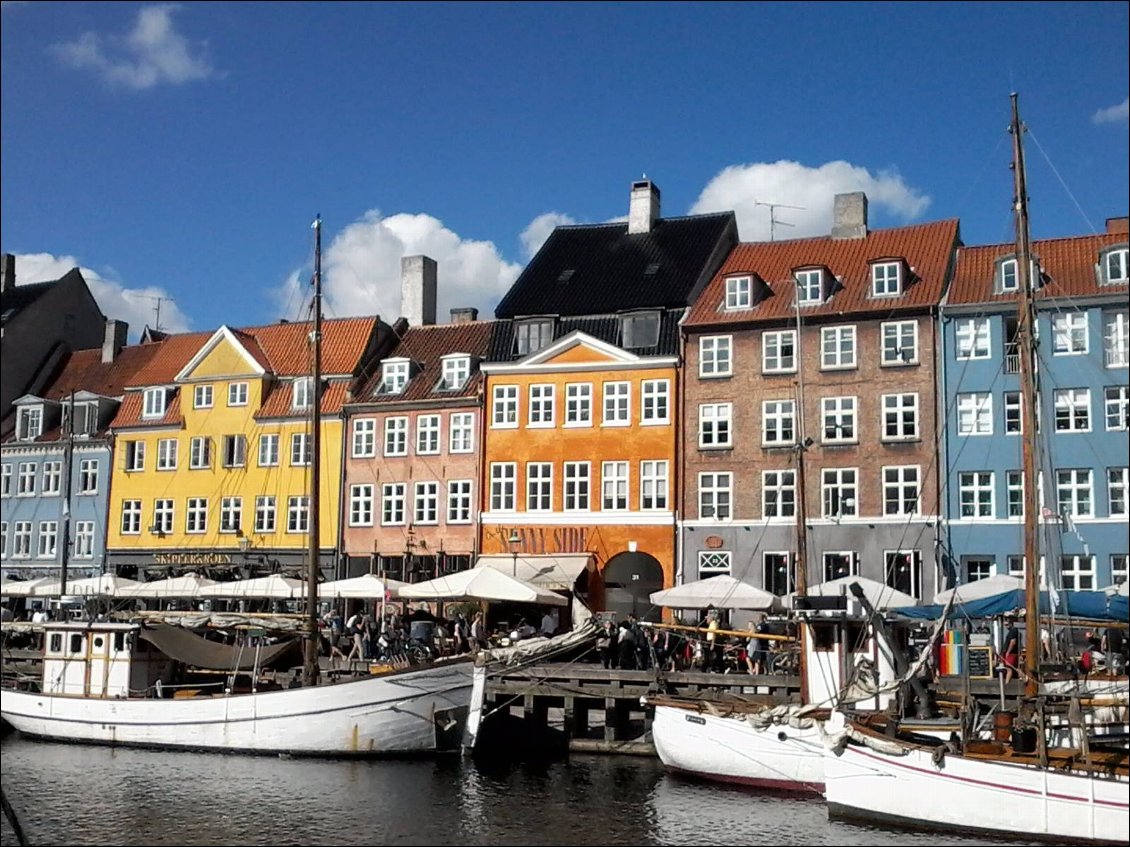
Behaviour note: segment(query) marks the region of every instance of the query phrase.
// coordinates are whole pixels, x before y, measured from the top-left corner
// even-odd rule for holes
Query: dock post
[[[617,699],[613,697],[605,697],[604,734],[604,741],[609,742],[617,741],[618,736],[618,718]]]

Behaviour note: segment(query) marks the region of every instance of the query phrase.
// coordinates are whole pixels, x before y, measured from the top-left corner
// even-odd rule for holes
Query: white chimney
[[[649,233],[653,228],[660,215],[660,192],[657,186],[646,178],[633,182],[631,191],[628,224],[628,234]]]
[[[435,260],[423,255],[402,257],[401,267],[402,273],[402,287],[401,314],[408,322],[409,326],[435,325],[436,319],[437,267]]]
[[[831,233],[832,238],[839,239],[855,239],[866,238],[868,231],[868,202],[865,192],[855,192],[835,195],[834,204],[833,226]]]

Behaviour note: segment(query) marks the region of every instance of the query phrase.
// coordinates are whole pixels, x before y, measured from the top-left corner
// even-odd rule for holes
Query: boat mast
[[[801,353],[801,335],[802,329],[800,305],[800,282],[794,278],[794,304],[796,324],[796,339],[794,350],[797,372],[795,443],[796,464],[795,497],[794,509],[796,518],[795,598],[806,597],[808,569],[807,536],[805,455],[808,448],[805,425],[804,365]],[[798,622],[797,634],[799,643],[800,691],[802,703],[808,703],[810,694],[806,658],[807,646],[806,623]]]
[[[1022,134],[1024,130],[1019,118],[1017,93],[1011,93],[1012,119],[1010,129],[1013,139],[1014,200],[1019,291],[1017,340],[1020,363],[1021,393],[1021,407],[1023,419],[1022,466],[1024,513],[1024,580],[1026,601],[1025,622],[1025,696],[1034,697],[1038,690],[1039,628],[1038,609],[1039,589],[1038,570],[1040,566],[1038,555],[1038,485],[1034,447],[1036,438],[1038,400],[1035,388],[1035,313],[1032,297],[1032,266],[1025,167]]]
[[[309,542],[307,579],[307,639],[304,657],[304,685],[310,686],[316,684],[319,670],[318,593],[319,569],[320,513],[319,503],[320,487],[321,384],[321,341],[322,325],[321,302],[321,220],[319,214],[312,225],[315,231],[315,251],[313,281],[313,325],[310,337],[312,346],[312,377],[311,396],[312,404],[310,450],[310,480],[308,518]]]

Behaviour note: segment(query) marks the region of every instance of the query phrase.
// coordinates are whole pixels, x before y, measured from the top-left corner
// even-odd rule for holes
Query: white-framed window
[[[668,506],[668,462],[664,460],[646,460],[640,462],[640,510],[666,510]]]
[[[732,336],[706,336],[699,339],[699,378],[706,378],[728,376],[732,375]]]
[[[901,282],[902,263],[898,262],[880,262],[872,265],[871,269],[872,285],[872,295],[877,297],[886,296],[892,296],[900,294],[902,289]]]
[[[1018,470],[1011,470],[1006,472],[1006,479],[1007,517],[1012,518],[1022,518],[1024,514],[1024,480],[1022,472]]]
[[[899,366],[916,364],[918,360],[918,323],[914,321],[895,321],[881,323],[881,337],[882,343],[881,366]]]
[[[1008,435],[1022,434],[1023,430],[1022,400],[1020,392],[1004,392],[1003,400],[1004,412],[1004,432]]]
[[[0,494],[4,497],[9,497],[12,493],[13,465],[9,464],[4,464],[0,470]]]
[[[566,387],[565,427],[577,426],[592,426],[592,383],[568,383]]]
[[[1128,247],[1124,245],[1112,248],[1103,255],[1101,264],[1103,269],[1102,280],[1103,284],[1111,284],[1126,283],[1130,277],[1130,268],[1128,268]]]
[[[1130,418],[1130,390],[1126,385],[1120,386],[1109,386],[1104,389],[1105,407],[1105,423],[1107,431],[1127,431]]]
[[[992,556],[973,555],[975,556],[963,556],[960,561],[964,572],[966,584],[989,578],[994,574],[995,560]]]
[[[526,463],[526,511],[552,511],[553,469],[552,463]]]
[[[467,412],[451,413],[449,424],[449,453],[468,453],[473,452],[474,436],[474,413]]]
[[[704,449],[732,447],[732,403],[711,403],[699,405],[699,447]]]
[[[1053,341],[1053,354],[1058,356],[1069,355],[1085,355],[1088,351],[1088,335],[1087,314],[1083,312],[1071,312],[1053,315],[1051,320]]]
[[[36,481],[38,465],[36,462],[20,462],[18,466],[17,491],[17,496],[34,496],[36,492]]]
[[[1090,414],[1090,389],[1059,389],[1054,391],[1055,425],[1056,432],[1087,432],[1091,431]]]
[[[121,521],[120,530],[122,535],[136,535],[141,533],[142,504],[140,499],[122,500]]]
[[[491,511],[513,511],[516,507],[516,463],[491,463],[490,471],[491,489]]]
[[[310,499],[308,495],[293,495],[288,498],[287,533],[305,533],[309,531],[309,505]]]
[[[857,423],[857,398],[853,396],[821,398],[821,411],[823,438],[823,443],[853,443],[858,440]]]
[[[292,433],[291,437],[290,462],[291,466],[306,466],[310,464],[311,458],[310,438],[308,433],[304,432]]]
[[[733,476],[731,472],[707,472],[698,474],[699,504],[699,519],[728,520],[732,518],[732,496]]]
[[[563,481],[565,511],[586,511],[590,509],[591,474],[591,466],[589,462],[565,462],[564,466]]]
[[[788,551],[765,551],[763,555],[763,583],[765,590],[776,596],[781,597],[795,591],[795,557]]]
[[[883,470],[884,515],[916,515],[919,511],[920,481],[920,466],[887,466]]]
[[[958,319],[955,323],[956,353],[956,359],[963,360],[988,359],[991,355],[991,330],[989,318],[984,317]]]
[[[164,438],[158,440],[157,470],[161,471],[176,470],[178,462],[178,440],[175,438]]]
[[[78,521],[76,524],[73,555],[75,559],[92,559],[94,555],[94,545],[95,525],[94,521]]]
[[[670,380],[666,379],[642,380],[641,387],[641,425],[658,425],[670,423]]]
[[[857,469],[839,469],[822,469],[822,485],[823,517],[830,518],[858,515]]]
[[[43,468],[42,495],[58,495],[61,490],[62,462],[58,461],[44,461]]]
[[[916,597],[920,596],[921,568],[921,553],[916,550],[894,550],[885,552],[884,556],[885,584],[897,591]]]
[[[842,369],[856,368],[856,326],[851,326],[822,327],[821,334],[821,370]]]
[[[1130,555],[1123,553],[1110,554],[1111,584],[1120,585],[1125,582],[1130,578]]]
[[[58,534],[58,521],[40,521],[38,528],[38,549],[37,554],[38,558],[55,558],[57,554]]]
[[[518,428],[518,385],[496,385],[493,389],[492,414],[492,428]]]
[[[30,558],[31,552],[32,522],[28,521],[19,521],[14,523],[13,534],[13,558]]]
[[[602,509],[606,511],[611,510],[627,510],[629,506],[629,463],[625,461],[602,462]]]
[[[99,463],[97,459],[82,459],[79,464],[79,469],[78,494],[83,495],[92,495],[97,494],[99,486]]]
[[[129,440],[124,442],[123,458],[124,460],[124,470],[127,472],[139,472],[144,471],[145,463],[145,454],[146,442],[139,440]]]
[[[1058,508],[1060,516],[1089,517],[1094,516],[1094,506],[1092,473],[1091,469],[1065,469],[1056,471]]]
[[[62,432],[67,433],[72,433],[77,437],[88,436],[98,431],[99,417],[98,406],[97,402],[80,402],[73,405],[73,416],[70,404],[62,406]]]
[[[1119,367],[1126,367],[1130,361],[1130,318],[1130,311],[1124,309],[1116,311],[1103,311],[1103,338],[1105,366],[1110,368]]]
[[[705,578],[712,576],[728,574],[731,572],[732,560],[732,555],[731,551],[713,550],[699,551],[698,556],[699,577]]]
[[[989,435],[993,434],[992,405],[992,394],[988,392],[972,392],[957,394],[957,407],[958,435]]]
[[[828,581],[848,576],[859,576],[859,558],[854,551],[830,551],[824,553],[822,557],[824,581]]]
[[[419,415],[416,422],[417,428],[416,453],[420,455],[436,454],[440,453],[440,415],[436,414]]]
[[[301,410],[310,408],[313,403],[314,388],[312,379],[307,377],[295,380],[293,384],[293,391],[292,408],[295,410]]]
[[[32,440],[42,435],[43,417],[43,411],[41,406],[32,406],[28,407],[20,407],[17,416],[17,440]]]
[[[794,470],[783,469],[762,471],[762,512],[764,518],[782,518],[796,516],[796,474]]]
[[[272,495],[257,495],[255,503],[255,533],[272,533],[276,531],[276,497]]]
[[[917,393],[882,395],[882,403],[884,423],[883,441],[912,440],[919,438],[918,415],[918,401],[919,397]]]
[[[763,401],[762,408],[763,436],[762,441],[765,446],[780,446],[793,444],[795,440],[795,406],[793,400]]]
[[[375,441],[376,421],[372,418],[353,418],[351,454],[355,458],[375,457],[376,453]]]
[[[553,339],[554,323],[553,319],[535,319],[519,322],[516,327],[516,352],[520,357],[538,351],[551,343]]]
[[[798,295],[798,302],[802,305],[808,305],[822,303],[824,299],[824,273],[822,269],[798,270],[795,275]]]
[[[193,405],[194,409],[208,409],[213,408],[213,385],[196,385],[194,388],[194,398]]]
[[[169,535],[173,531],[175,516],[175,501],[170,498],[159,498],[154,501],[153,522],[150,529],[159,535]]]
[[[241,434],[223,436],[223,467],[228,468],[244,467],[246,463],[246,436]]]
[[[555,386],[551,384],[533,384],[529,386],[528,405],[528,425],[532,428],[552,428],[555,424]]]
[[[994,492],[994,473],[990,471],[974,471],[959,473],[959,487],[960,515],[964,518],[991,518],[995,516]]]
[[[437,390],[446,391],[455,391],[460,390],[466,385],[470,372],[470,357],[462,355],[451,355],[442,357],[442,378]]]
[[[1130,478],[1127,467],[1107,468],[1108,497],[1109,514],[1112,517],[1128,515],[1128,500],[1130,500]]]
[[[410,361],[403,359],[387,360],[382,363],[382,379],[377,391],[378,394],[396,395],[403,391],[408,381],[410,372]]]
[[[405,519],[406,483],[389,483],[382,485],[382,525],[387,526],[404,525]]]
[[[221,512],[220,533],[238,533],[242,531],[242,497],[236,496],[229,496],[221,498]]]
[[[248,402],[249,391],[247,382],[235,382],[228,385],[228,392],[227,405],[230,407],[239,407],[246,406]]]
[[[210,438],[205,436],[194,436],[190,442],[190,461],[189,465],[190,469],[201,469],[210,468],[212,464],[211,451],[212,442]]]
[[[999,280],[1000,290],[1003,292],[1015,291],[1019,289],[1018,260],[1014,258],[1001,261],[999,265]]]
[[[279,462],[279,434],[263,434],[259,436],[258,465],[262,467],[278,466]]]
[[[1060,569],[1063,590],[1072,591],[1092,591],[1096,589],[1095,557],[1091,555],[1062,555]]]
[[[408,454],[407,441],[408,418],[403,416],[385,418],[384,435],[384,456],[404,456]]]
[[[631,419],[631,384],[625,381],[603,382],[603,413],[602,426],[629,426]]]
[[[784,330],[782,331],[767,331],[762,334],[762,373],[794,373],[797,367],[796,354],[796,330]]]
[[[471,509],[472,485],[472,480],[448,480],[447,524],[467,524],[471,522],[472,513]]]
[[[207,530],[208,506],[207,498],[188,498],[187,502],[186,523],[186,532],[190,534],[204,534]]]
[[[0,558],[6,559],[8,556],[8,546],[9,524],[6,520],[5,521],[0,522]]]
[[[434,481],[424,481],[414,483],[414,524],[438,524],[438,483]]]
[[[163,388],[147,388],[143,394],[143,406],[142,417],[147,419],[164,417],[166,409],[167,391]]]
[[[750,308],[752,304],[752,279],[749,275],[741,277],[731,277],[726,279],[725,309],[729,311]]]

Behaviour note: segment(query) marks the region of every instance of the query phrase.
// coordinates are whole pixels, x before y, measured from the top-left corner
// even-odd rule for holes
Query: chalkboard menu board
[[[967,648],[968,654],[969,678],[992,678],[993,674],[992,653],[992,648],[988,646],[971,646]]]

